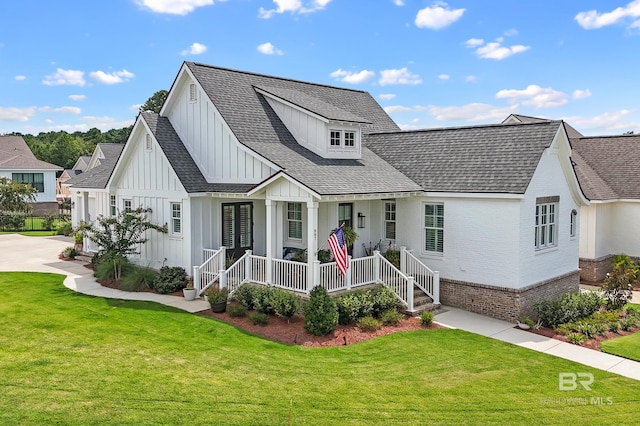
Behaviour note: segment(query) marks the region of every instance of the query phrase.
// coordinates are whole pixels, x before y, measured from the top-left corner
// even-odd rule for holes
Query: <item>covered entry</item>
[[[244,255],[245,251],[253,249],[253,202],[242,202],[240,203],[222,203],[222,242],[227,250],[227,257],[231,257],[237,259]]]

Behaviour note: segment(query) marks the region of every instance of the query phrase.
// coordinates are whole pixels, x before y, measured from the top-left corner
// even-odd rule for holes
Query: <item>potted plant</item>
[[[82,252],[83,248],[83,243],[84,237],[83,233],[79,230],[74,231],[74,247],[77,252]]]
[[[206,292],[207,298],[210,304],[212,312],[217,313],[221,313],[226,311],[227,300],[229,295],[229,290],[226,288],[220,288],[218,284],[210,287]]]
[[[526,317],[520,317],[517,322],[518,327],[523,330],[527,330],[534,326],[533,322],[530,318]]]
[[[183,289],[183,293],[185,300],[190,301],[194,300],[196,298],[197,294],[197,290],[194,288],[193,283],[193,279],[194,278],[190,277],[187,280],[187,284],[185,288]]]

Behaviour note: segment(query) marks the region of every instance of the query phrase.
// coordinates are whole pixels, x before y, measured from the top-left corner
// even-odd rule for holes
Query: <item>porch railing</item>
[[[224,268],[225,253],[224,246],[220,250],[207,251],[208,258],[201,266],[194,266],[194,285],[199,291],[199,296],[218,279],[221,287],[227,287],[232,294],[242,283],[251,282],[266,285],[272,285],[307,295],[315,284],[321,285],[330,293],[342,290],[346,290],[370,284],[381,283],[393,289],[399,300],[406,304],[409,311],[414,311],[414,285],[418,286],[433,299],[435,303],[439,303],[439,273],[432,271],[403,247],[401,257],[401,266],[406,272],[399,270],[377,251],[371,256],[351,260],[346,275],[341,275],[333,262],[321,264],[317,261],[313,264],[312,284],[309,281],[308,264],[280,259],[271,259],[271,268],[267,268],[267,258],[255,255],[249,250],[229,268]]]

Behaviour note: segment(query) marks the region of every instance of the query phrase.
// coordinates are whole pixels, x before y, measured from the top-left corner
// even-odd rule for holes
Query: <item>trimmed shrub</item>
[[[249,320],[255,325],[259,325],[264,326],[268,324],[269,322],[269,317],[267,314],[259,312],[252,312],[249,316]]]
[[[640,305],[636,304],[627,304],[623,309],[627,316],[630,316],[640,320]]]
[[[233,298],[247,309],[251,310],[255,309],[254,299],[257,290],[257,286],[245,283],[240,286],[233,294]]]
[[[579,322],[577,325],[577,332],[581,333],[582,334],[587,338],[592,338],[596,333],[596,329],[594,325],[586,322]]]
[[[159,293],[164,294],[172,293],[180,290],[186,287],[187,283],[187,275],[185,269],[181,267],[175,267],[163,266],[160,270],[158,277],[153,282],[153,289]]]
[[[397,297],[394,291],[390,288],[384,285],[380,285],[369,290],[368,291],[373,304],[372,309],[372,314],[377,317],[378,317],[383,313],[396,308],[398,301]]]
[[[341,295],[335,300],[339,316],[338,320],[340,324],[348,324],[356,322],[360,318],[371,315],[373,311],[373,302],[368,293],[362,290],[357,290]]]
[[[309,301],[303,306],[304,318],[304,329],[313,334],[319,336],[328,334],[335,330],[338,320],[338,314],[335,301],[331,298],[323,287],[319,286],[315,286],[311,291]]]
[[[394,309],[390,309],[390,310],[384,312],[380,315],[380,319],[384,325],[389,325],[394,326],[398,325],[401,321],[403,317],[398,311]]]
[[[382,326],[382,322],[378,320],[371,316],[361,317],[357,322],[357,326],[362,330],[366,332],[373,332],[379,330]]]
[[[295,315],[299,311],[300,305],[300,297],[293,293],[283,289],[274,289],[270,295],[271,306],[275,314],[281,317],[289,319]]]
[[[603,302],[601,296],[594,292],[583,292],[579,293],[569,293],[558,298],[541,302],[535,305],[538,316],[545,326],[552,327],[562,324],[576,321],[587,317],[597,312],[601,307]]]
[[[156,270],[150,268],[134,266],[131,272],[124,276],[120,285],[120,289],[134,292],[143,291],[149,289],[159,274]]]
[[[432,324],[434,317],[433,313],[430,311],[423,311],[420,315],[420,322],[422,326],[428,326]]]
[[[230,317],[244,317],[246,314],[246,307],[240,304],[228,307],[227,312]]]
[[[274,311],[271,299],[272,297],[272,292],[276,289],[269,286],[256,286],[253,294],[254,298],[253,299],[254,309],[259,312],[269,315],[274,313]]]
[[[578,345],[584,341],[585,340],[585,336],[583,334],[579,333],[571,332],[566,335],[566,336],[570,343]]]
[[[637,323],[637,319],[631,316],[627,317],[620,320],[620,328],[624,331],[630,331],[636,327]]]

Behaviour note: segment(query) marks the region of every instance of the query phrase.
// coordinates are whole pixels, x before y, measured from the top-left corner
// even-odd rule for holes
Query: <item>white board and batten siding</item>
[[[185,72],[176,87],[171,107],[166,113],[168,118],[207,181],[219,183],[251,183],[258,184],[273,174],[275,170],[239,142],[217,109],[196,83],[195,101],[191,100],[190,86],[193,82]]]
[[[140,247],[141,254],[131,259],[143,266],[148,266],[156,269],[162,266],[182,266],[189,272],[192,266],[190,239],[191,230],[189,197],[159,146],[153,141],[149,150],[146,145],[146,127],[140,126],[134,136],[129,141],[125,156],[114,181],[116,200],[118,210],[124,209],[124,200],[130,200],[133,209],[140,207],[152,209],[148,217],[152,223],[169,225],[169,232],[165,235],[152,230],[147,231],[148,241]],[[181,212],[182,218],[180,234],[173,234],[171,227],[171,203],[181,203]],[[166,263],[165,259],[171,259],[171,264]]]

